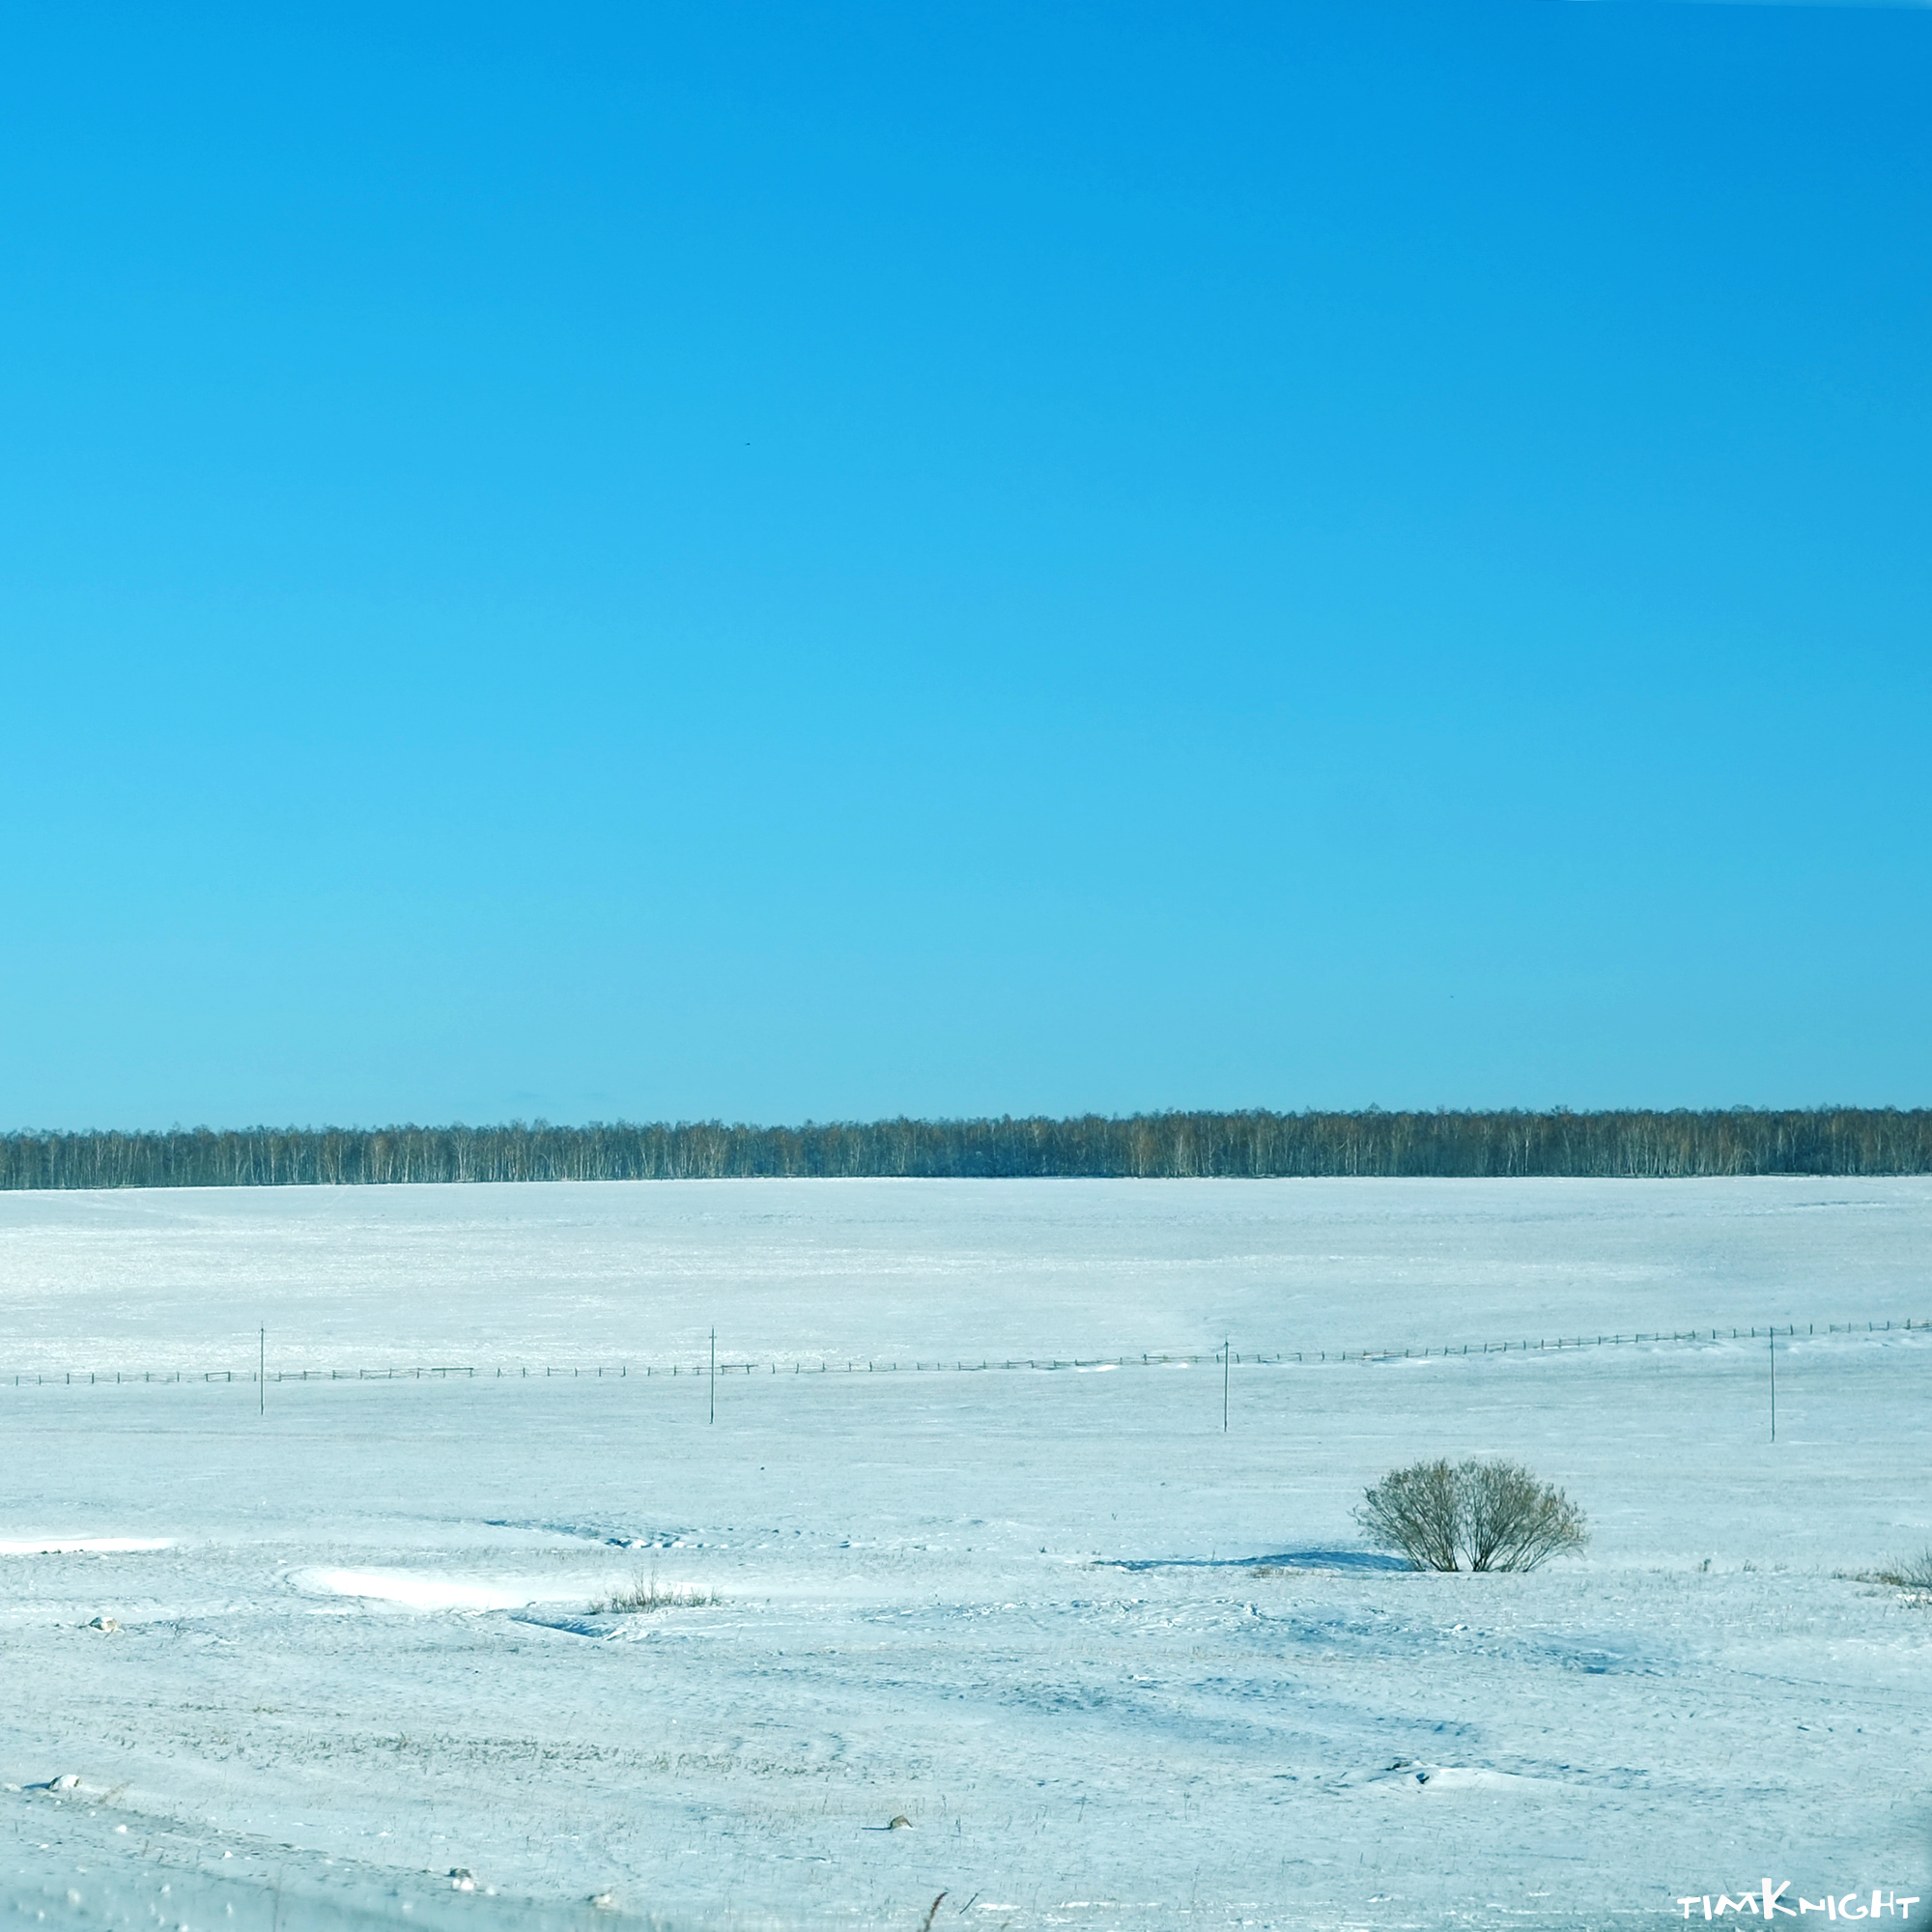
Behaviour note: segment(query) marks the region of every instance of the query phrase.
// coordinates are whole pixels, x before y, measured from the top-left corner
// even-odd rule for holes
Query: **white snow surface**
[[[348,1923],[877,1927],[941,1926],[1587,1926],[1682,1922],[1681,1897],[1929,1895],[1932,1608],[1856,1575],[1932,1542],[1932,1337],[1899,1324],[1931,1318],[1932,1183],[1777,1180],[1713,1182],[736,1182],[0,1196],[0,1900],[50,1921],[277,1928]],[[1591,1548],[1529,1577],[1416,1576],[1363,1548],[1350,1514],[1368,1481],[1416,1456],[1520,1457],[1590,1513]],[[473,1365],[475,1378],[140,1382],[156,1371],[253,1373],[261,1327],[276,1372]],[[1380,1360],[1257,1365],[1218,1366],[1141,1366],[1141,1354],[1209,1352],[1228,1335],[1244,1354],[1385,1350]],[[1483,1355],[1482,1343],[1696,1327],[1724,1339]],[[865,1362],[1131,1358],[1118,1371],[866,1372]],[[598,1606],[637,1581],[720,1601],[632,1615]],[[1777,1441],[1768,1440],[1770,1322],[1802,1331],[1776,1345]],[[694,1378],[713,1326],[737,1375]]]

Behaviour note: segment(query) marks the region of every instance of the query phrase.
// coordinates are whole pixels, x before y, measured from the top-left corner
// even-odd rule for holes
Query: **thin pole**
[[[708,1421],[715,1425],[716,1350],[716,1334],[714,1326],[710,1332],[710,1406]]]
[[[1775,1444],[1776,1432],[1776,1346],[1774,1329],[1770,1341],[1770,1397],[1771,1441]]]
[[[266,1360],[266,1333],[265,1326],[258,1331],[258,1414],[265,1414]]]
[[[1229,1387],[1230,1341],[1224,1338],[1224,1433],[1227,1433],[1229,1426]]]

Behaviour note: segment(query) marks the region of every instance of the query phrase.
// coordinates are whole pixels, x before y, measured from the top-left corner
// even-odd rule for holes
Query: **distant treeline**
[[[1932,1172],[1932,1110],[1396,1112],[1348,1113],[1160,1113],[1128,1118],[909,1120],[772,1128],[716,1123],[551,1125],[542,1122],[488,1127],[27,1132],[0,1136],[0,1188],[17,1189],[816,1177],[984,1178],[1555,1177],[1878,1176]]]

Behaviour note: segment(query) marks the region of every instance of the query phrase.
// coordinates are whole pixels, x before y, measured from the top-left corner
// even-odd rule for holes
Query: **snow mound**
[[[530,1577],[467,1578],[432,1571],[313,1569],[292,1573],[289,1581],[300,1593],[355,1598],[424,1611],[518,1609],[534,1603],[580,1601],[583,1594],[582,1586],[560,1587],[556,1580]]]
[[[1538,1780],[1481,1767],[1445,1767],[1417,1775],[1417,1782],[1430,1791],[1440,1792],[1476,1790],[1492,1791],[1525,1790],[1537,1786]]]
[[[1477,1792],[1527,1794],[1550,1789],[1547,1780],[1478,1766],[1438,1766],[1418,1762],[1400,1762],[1376,1782],[1391,1787],[1436,1795],[1460,1792]]]
[[[485,1520],[488,1527],[547,1533],[630,1549],[666,1549],[678,1547],[691,1532],[660,1528],[642,1528],[606,1520],[590,1521],[499,1518]]]

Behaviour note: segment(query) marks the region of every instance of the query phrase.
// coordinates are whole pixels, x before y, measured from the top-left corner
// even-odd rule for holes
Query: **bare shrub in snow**
[[[1498,1458],[1483,1462],[1464,1462],[1459,1471],[1465,1496],[1465,1531],[1471,1570],[1528,1571],[1558,1552],[1582,1548],[1588,1535],[1583,1514],[1558,1488],[1543,1484],[1523,1466]]]
[[[1399,1552],[1417,1570],[1529,1571],[1559,1551],[1582,1548],[1589,1535],[1583,1514],[1559,1489],[1543,1483],[1523,1465],[1502,1459],[1465,1460],[1457,1465],[1439,1459],[1393,1471],[1369,1489],[1354,1517],[1373,1544]]]
[[[1463,1512],[1458,1471],[1443,1459],[1393,1471],[1370,1488],[1354,1516],[1366,1534],[1376,1545],[1401,1552],[1415,1569],[1456,1570]]]
[[[592,1605],[592,1614],[631,1614],[671,1608],[713,1606],[724,1601],[717,1593],[683,1584],[660,1585],[654,1571],[648,1576],[639,1575],[628,1584]]]

